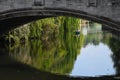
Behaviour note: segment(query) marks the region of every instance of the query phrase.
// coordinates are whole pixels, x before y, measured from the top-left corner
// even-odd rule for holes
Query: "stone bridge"
[[[81,18],[93,21],[104,24],[104,25],[109,26],[113,29],[116,30],[120,31],[120,0],[0,0],[0,34],[4,33],[9,30],[26,23],[31,21],[48,17],[59,16],[63,15],[64,16],[71,16],[79,18]]]

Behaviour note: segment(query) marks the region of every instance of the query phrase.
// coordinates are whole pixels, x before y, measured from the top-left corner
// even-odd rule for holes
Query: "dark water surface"
[[[59,33],[57,37],[51,39],[51,38],[44,40],[38,39],[40,40],[30,40],[28,43],[19,45],[8,45],[10,46],[1,47],[0,52],[0,80],[14,80],[12,79],[19,80],[64,80],[68,79],[69,75],[71,77],[79,77],[83,76],[92,77],[118,75],[120,74],[120,37],[119,32],[114,31],[108,28],[104,29],[104,28],[105,27],[98,24],[94,26],[92,25],[88,27],[83,27],[80,32],[80,34],[75,34],[74,31],[70,33],[61,34]],[[66,76],[61,76],[63,75],[68,75]]]

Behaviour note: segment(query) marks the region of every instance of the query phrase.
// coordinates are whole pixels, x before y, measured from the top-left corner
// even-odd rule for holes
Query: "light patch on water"
[[[102,43],[101,43],[97,46],[92,45],[94,44],[89,44],[85,47],[81,49],[81,53],[80,54],[77,58],[75,62],[74,67],[71,73],[70,72],[70,76],[98,76],[107,75],[111,75],[115,74],[115,70],[113,66],[114,64],[111,57],[112,53],[112,52],[107,45],[106,45]]]

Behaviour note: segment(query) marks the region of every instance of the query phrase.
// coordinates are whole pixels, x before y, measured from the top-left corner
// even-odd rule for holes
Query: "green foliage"
[[[30,32],[29,36],[32,37],[39,37],[39,39],[37,40],[35,39],[29,40],[29,44],[28,44],[24,46],[18,46],[13,48],[12,47],[10,51],[11,55],[12,56],[19,61],[20,61],[38,69],[46,71],[49,71],[53,73],[68,74],[70,73],[73,67],[73,65],[75,61],[77,56],[80,52],[81,47],[83,46],[84,36],[81,34],[80,36],[76,36],[74,33],[74,31],[80,27],[79,25],[79,21],[81,20],[75,18],[67,17],[60,16],[60,17],[45,19],[34,22],[28,25],[30,25]],[[37,33],[38,32],[40,33]],[[19,51],[16,51],[17,50]]]
[[[59,28],[62,35],[63,36],[65,32],[69,32],[73,30],[76,30],[77,29],[79,25],[80,19],[69,17],[59,16],[61,17],[55,17],[43,19],[35,21],[32,22],[19,27],[15,29],[4,35],[4,39],[10,43],[14,43],[17,44],[25,42],[28,42],[28,39],[38,39],[43,38],[41,39],[46,40],[50,37],[47,36],[53,37],[58,35],[59,30]],[[62,27],[63,26],[65,27]],[[63,28],[60,28],[61,27]],[[42,36],[43,35],[45,36]],[[55,36],[52,36],[53,35]]]
[[[80,54],[80,51],[83,46],[85,46],[84,47],[90,43],[97,46],[101,42],[102,42],[110,46],[110,48],[114,53],[114,54],[110,56],[112,57],[114,62],[115,62],[114,66],[116,69],[116,72],[119,73],[118,71],[120,71],[120,63],[119,65],[120,58],[119,60],[120,53],[119,55],[120,49],[120,41],[116,41],[116,39],[114,39],[112,34],[108,34],[100,32],[92,33],[86,35],[88,36],[85,36],[81,34],[78,36],[79,35],[75,35],[75,31],[81,29],[80,22],[81,20],[76,18],[60,16],[61,17],[57,17],[42,19],[43,20],[34,21],[30,23],[15,29],[16,30],[11,31],[6,35],[4,35],[5,39],[6,40],[7,40],[11,43],[15,43],[15,45],[11,45],[10,43],[8,50],[9,48],[10,54],[11,56],[21,62],[29,65],[38,69],[46,71],[49,71],[53,73],[68,74],[71,72],[74,63],[78,54]],[[101,25],[100,25],[96,23],[90,25],[91,27],[89,28],[92,28],[96,30],[100,30],[101,26]],[[18,44],[24,39],[26,44],[22,45]],[[28,40],[29,38],[29,42]]]

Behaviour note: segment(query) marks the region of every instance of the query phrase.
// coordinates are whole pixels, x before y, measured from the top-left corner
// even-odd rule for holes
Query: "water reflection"
[[[42,39],[36,40],[30,40],[29,43],[28,43],[24,45],[16,45],[9,47],[9,55],[15,60],[24,64],[26,64],[37,69],[41,71],[45,71],[47,72],[60,74],[64,75],[77,76],[92,76],[111,75],[116,75],[120,74],[120,52],[119,54],[120,46],[120,41],[114,37],[116,36],[116,35],[106,31],[102,30],[103,29],[101,25],[99,24],[93,23],[89,23],[89,26],[88,23],[86,28],[86,26],[82,26],[80,32],[81,30],[80,34],[75,35],[74,32],[74,30],[67,31],[67,32],[64,31],[61,33],[60,34],[61,28],[57,36],[53,38]],[[45,36],[46,38],[46,35],[43,35],[43,37]],[[68,27],[73,27],[71,26],[70,26]]]
[[[114,64],[111,58],[112,52],[109,48],[108,46],[103,43],[99,43],[96,47],[94,44],[90,44],[89,42],[89,44],[81,49],[81,54],[77,56],[77,58],[75,62],[74,67],[70,75],[73,76],[77,76],[81,75],[82,76],[87,76],[85,75],[90,76],[107,75],[111,75],[115,74],[115,71],[113,65]]]

